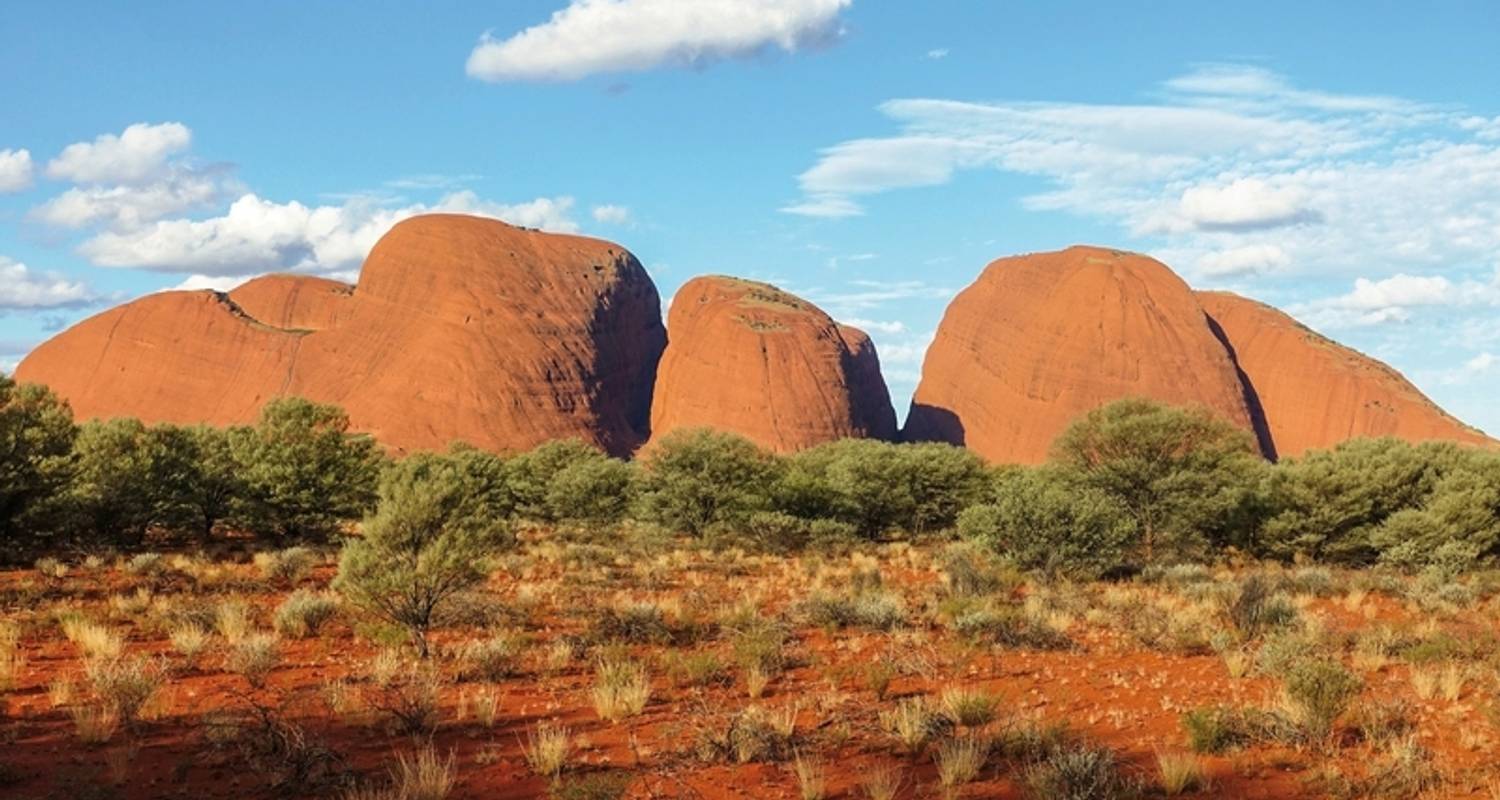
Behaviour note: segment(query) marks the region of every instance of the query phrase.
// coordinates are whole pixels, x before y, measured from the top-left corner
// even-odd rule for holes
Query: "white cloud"
[[[1118,226],[1124,243],[1174,257],[1168,263],[1195,279],[1276,274],[1385,277],[1399,273],[1422,274],[1491,259],[1500,247],[1500,139],[1488,138],[1494,120],[1391,97],[1335,94],[1296,88],[1280,75],[1258,68],[1208,67],[1167,82],[1154,102],[1133,105],[1026,101],[977,103],[935,98],[896,99],[879,105],[895,129],[884,135],[857,137],[825,148],[797,179],[804,197],[782,211],[833,218],[864,213],[860,198],[885,191],[947,184],[961,171],[990,170],[1026,176],[1043,187],[1019,199],[1025,209],[1078,215]],[[1274,227],[1276,239],[1267,243],[1264,232]]]
[[[906,332],[908,328],[902,321],[896,320],[885,321],[860,318],[856,317],[838,321],[871,333],[898,334]]]
[[[88,186],[71,188],[32,210],[29,215],[33,219],[61,228],[77,229],[98,225],[127,229],[132,229],[171,215],[211,205],[220,201],[229,187],[221,175],[184,169],[171,171],[164,180],[144,185]]]
[[[1276,227],[1297,222],[1315,221],[1316,213],[1306,207],[1303,192],[1296,187],[1276,187],[1256,178],[1239,178],[1225,185],[1201,185],[1189,187],[1181,196],[1180,209],[1184,218],[1195,227],[1207,230],[1252,230]]]
[[[1278,271],[1290,266],[1290,259],[1281,248],[1273,244],[1250,244],[1206,253],[1198,261],[1199,273],[1208,278],[1219,278],[1238,277]]]
[[[31,270],[25,264],[0,256],[0,309],[19,310],[33,310],[78,307],[90,304],[98,298],[95,292],[82,282],[72,281],[57,273]]]
[[[221,292],[227,292],[254,278],[254,275],[232,275],[216,276],[196,274],[187,277],[175,285],[163,288],[159,291],[177,291],[210,290]]]
[[[570,215],[574,201],[571,197],[541,198],[510,206],[485,201],[469,190],[449,194],[433,205],[418,204],[397,208],[355,201],[339,206],[307,206],[297,202],[281,204],[248,193],[235,200],[224,215],[201,220],[183,219],[162,220],[132,231],[105,231],[84,242],[78,251],[98,266],[140,268],[215,277],[252,274],[278,270],[327,273],[356,269],[375,242],[398,221],[419,214],[437,212],[465,213],[501,219],[516,225],[573,233],[578,227]]]
[[[1289,311],[1315,327],[1334,329],[1407,322],[1412,320],[1415,312],[1422,309],[1440,309],[1447,314],[1464,307],[1484,309],[1500,307],[1500,274],[1488,282],[1473,280],[1453,281],[1442,275],[1429,276],[1397,274],[1383,279],[1358,278],[1350,291],[1344,294],[1291,305]]]
[[[927,51],[926,58],[933,60],[940,60],[947,57],[950,52],[948,48],[936,48]]]
[[[837,218],[863,215],[864,211],[858,204],[846,197],[831,195],[820,195],[781,208],[780,212],[804,216],[823,218]]]
[[[619,205],[607,204],[593,207],[590,214],[594,220],[601,223],[619,225],[627,223],[631,220],[631,214],[629,208]]]
[[[23,191],[32,185],[34,168],[30,153],[27,149],[2,149],[0,153],[0,194]]]
[[[744,57],[772,47],[790,52],[837,36],[839,15],[853,0],[571,0],[568,6],[554,13],[549,21],[524,30],[504,40],[495,40],[487,33],[471,53],[466,68],[469,76],[489,81],[568,81],[599,73],[646,70],[660,65],[695,66],[729,58]]]
[[[139,123],[128,126],[120,135],[102,134],[92,141],[71,144],[49,163],[46,171],[50,177],[74,182],[99,184],[112,183],[133,184],[152,180],[158,177],[172,155],[186,150],[191,145],[192,133],[186,126],[175,122],[158,124]]]

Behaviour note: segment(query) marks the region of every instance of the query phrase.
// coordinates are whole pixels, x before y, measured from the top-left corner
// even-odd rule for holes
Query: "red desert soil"
[[[718,276],[693,278],[676,292],[669,312],[668,343],[658,370],[652,413],[652,435],[657,438],[678,429],[705,426],[735,432],[775,452],[790,452],[846,437],[893,439],[896,431],[894,414],[873,345],[863,331],[840,325],[811,303],[768,284]]]
[[[1263,409],[1277,456],[1294,458],[1308,450],[1328,448],[1350,438],[1392,436],[1411,441],[1438,439],[1493,445],[1494,441],[1444,412],[1399,373],[1384,364],[1316,334],[1287,315],[1269,306],[1226,292],[1198,292],[1198,300],[1221,331]]]
[[[252,421],[265,400],[288,393],[339,404],[349,412],[352,424],[396,450],[439,449],[458,439],[498,452],[526,449],[551,439],[579,437],[620,456],[633,450],[646,435],[652,385],[664,338],[656,289],[636,258],[616,244],[583,237],[543,233],[473,216],[429,215],[400,222],[377,243],[364,264],[359,285],[348,296],[328,280],[284,277],[254,281],[228,297],[211,292],[166,292],[145,297],[82,322],[38,347],[16,370],[18,380],[46,383],[71,403],[79,418],[133,416],[149,421],[231,423]]]
[[[1108,402],[1126,397],[1141,397],[1176,405],[1199,405],[1250,431],[1255,427],[1234,363],[1212,332],[1191,289],[1166,266],[1144,255],[1077,245],[1066,250],[998,259],[952,301],[927,353],[904,433],[907,439],[944,441],[969,446],[991,462],[1036,464],[1046,459],[1051,443],[1077,417]]]
[[[569,775],[616,768],[632,775],[630,798],[795,798],[797,785],[790,763],[707,764],[691,752],[700,725],[723,724],[725,714],[754,704],[769,709],[795,708],[797,736],[827,766],[829,797],[857,798],[859,781],[877,764],[899,766],[906,776],[902,798],[938,796],[932,755],[905,756],[877,719],[901,697],[937,694],[949,686],[981,687],[1002,696],[1000,729],[1030,721],[1060,724],[1120,752],[1131,772],[1153,779],[1156,752],[1185,752],[1180,716],[1186,709],[1215,704],[1264,707],[1273,702],[1276,682],[1260,677],[1231,678],[1219,657],[1147,650],[1119,628],[1130,620],[1088,613],[1066,622],[1073,650],[1037,651],[976,645],[919,622],[888,633],[792,625],[789,649],[797,666],[772,681],[765,697],[750,701],[737,677],[725,685],[685,686],[668,679],[661,663],[672,651],[729,653],[722,636],[679,647],[634,645],[630,651],[650,666],[654,694],[643,715],[617,724],[602,722],[590,707],[590,663],[580,657],[559,668],[543,666],[546,645],[583,632],[601,609],[623,601],[656,602],[685,616],[722,614],[743,603],[766,617],[782,614],[818,587],[839,587],[870,564],[681,552],[635,563],[572,564],[555,546],[512,578],[497,575],[487,590],[509,610],[509,625],[531,641],[519,674],[492,684],[456,680],[446,661],[436,748],[454,754],[458,779],[453,798],[532,798],[545,796],[548,782],[529,773],[522,748],[528,732],[541,722],[563,723],[578,737]],[[349,769],[377,777],[396,752],[410,751],[412,740],[387,732],[378,713],[357,701],[340,713],[329,708],[327,685],[340,681],[356,697],[369,688],[375,647],[340,618],[311,640],[282,639],[283,662],[261,691],[222,670],[222,641],[189,668],[147,614],[122,612],[104,601],[147,586],[157,597],[207,606],[232,593],[251,602],[262,625],[291,586],[270,587],[249,565],[229,565],[214,573],[214,588],[198,587],[184,575],[151,581],[106,568],[46,581],[33,571],[0,573],[0,590],[7,598],[32,597],[27,614],[17,613],[27,665],[3,700],[7,797],[59,797],[58,787],[110,783],[119,798],[271,798],[264,775],[245,768],[232,746],[213,746],[205,714],[246,709],[246,697],[268,705],[284,703],[286,715],[344,756]],[[53,706],[48,685],[80,674],[79,650],[60,636],[50,606],[86,611],[128,635],[127,652],[163,658],[172,676],[139,729],[96,747],[78,743],[66,708]],[[1315,777],[1328,765],[1358,777],[1377,757],[1370,746],[1348,741],[1330,755],[1268,744],[1203,759],[1214,786],[1196,796],[1236,798],[1322,798]],[[1489,682],[1477,678],[1457,701],[1421,700],[1412,706],[1416,740],[1432,752],[1447,778],[1442,797],[1482,798],[1499,750],[1485,713]],[[1475,610],[1440,623],[1385,595],[1298,600],[1333,642],[1369,625],[1433,626],[1459,638],[1483,637],[1494,611]],[[942,595],[931,554],[897,546],[878,555],[887,588],[902,594],[911,609]],[[1412,696],[1411,668],[1396,661],[1366,671],[1362,704]],[[1019,765],[1000,762],[956,794],[963,798],[1019,798]],[[879,699],[862,676],[865,667],[884,657],[899,667],[886,699]],[[470,700],[486,689],[499,692],[499,716],[487,727],[468,709]],[[302,589],[325,586],[332,569],[323,566],[301,582]],[[1111,589],[1094,586],[1068,589],[1096,604]],[[449,644],[498,629],[445,632]]]

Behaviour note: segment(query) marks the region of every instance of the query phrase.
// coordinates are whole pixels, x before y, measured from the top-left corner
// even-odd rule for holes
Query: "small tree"
[[[522,518],[543,522],[556,521],[554,506],[547,501],[554,480],[558,475],[576,464],[597,462],[608,457],[596,448],[577,438],[548,441],[510,459],[506,464],[507,479],[516,504],[516,512]]]
[[[1100,491],[1084,485],[1055,468],[1009,470],[997,477],[993,501],[968,507],[958,516],[958,531],[962,538],[979,542],[1023,568],[1039,571],[1050,578],[1095,579],[1126,564],[1138,534],[1134,520],[1117,501]]]
[[[557,521],[601,525],[619,521],[626,515],[632,499],[635,482],[635,470],[625,462],[602,455],[598,458],[574,462],[555,474],[548,483],[546,501],[550,517]]]
[[[357,519],[373,505],[382,457],[370,437],[350,434],[348,416],[336,406],[315,404],[300,398],[282,398],[266,405],[256,426],[232,437],[234,453],[248,490],[239,521],[254,532],[289,540],[320,540],[331,536],[343,522]]]
[[[650,447],[644,458],[642,509],[645,516],[661,524],[692,535],[702,535],[711,525],[742,522],[753,512],[768,508],[770,487],[781,467],[773,456],[741,437],[708,429],[682,429],[671,433]]]
[[[481,463],[461,453],[446,455],[423,454],[410,457],[388,468],[381,480],[377,510],[363,522],[363,535],[345,545],[333,586],[354,604],[407,630],[421,657],[426,658],[429,651],[427,634],[433,627],[443,624],[455,598],[483,581],[488,573],[488,556],[509,538],[502,507],[476,476],[475,466]]]
[[[72,463],[72,448],[76,432],[70,407],[44,386],[29,384],[18,384],[0,373],[0,552],[28,547],[51,526],[44,518],[68,482]]]
[[[155,480],[153,444],[144,425],[137,419],[121,418],[102,422],[88,422],[80,427],[75,443],[76,467],[69,493],[69,508],[74,525],[92,543],[128,546],[138,546],[155,519],[160,506],[158,494],[166,490]]]
[[[221,429],[205,426],[177,429],[187,452],[192,454],[193,465],[177,498],[178,518],[185,527],[198,533],[205,541],[210,538],[219,522],[230,518],[244,501],[248,490],[234,455],[233,441],[252,435],[248,428]]]
[[[1142,399],[1126,399],[1098,408],[1071,425],[1053,444],[1054,461],[1075,472],[1081,484],[1107,494],[1125,507],[1136,523],[1143,560],[1152,562],[1164,551],[1191,556],[1208,544],[1231,544],[1247,538],[1254,525],[1255,489],[1265,468],[1250,435],[1206,410],[1173,408]]]

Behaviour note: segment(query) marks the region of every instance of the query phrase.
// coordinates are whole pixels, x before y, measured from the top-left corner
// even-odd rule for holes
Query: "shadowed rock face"
[[[1276,454],[1291,458],[1311,449],[1326,449],[1350,438],[1392,436],[1412,441],[1439,439],[1490,445],[1493,441],[1444,412],[1395,370],[1380,362],[1320,336],[1274,308],[1225,292],[1198,292],[1198,300],[1220,330],[1263,409]]]
[[[1005,463],[1038,463],[1046,459],[1052,442],[1076,417],[1119,398],[1141,397],[1175,405],[1201,405],[1249,431],[1257,427],[1234,362],[1212,331],[1191,289],[1166,266],[1142,255],[1079,245],[1062,251],[1005,258],[991,263],[976,282],[960,293],[949,307],[926,357],[904,433],[910,440],[935,440],[967,445],[989,461]]]
[[[790,452],[845,437],[894,438],[895,418],[873,345],[863,332],[838,324],[816,306],[770,285],[712,275],[693,279],[675,293],[668,319],[669,341],[658,372],[652,415],[653,439],[680,428],[709,427],[738,433],[773,451]]]
[[[228,296],[210,292],[169,292],[152,295],[84,321],[39,347],[17,368],[18,379],[50,384],[84,418],[130,415],[153,421],[228,423],[250,422],[269,398],[290,394],[341,404],[355,425],[396,450],[439,449],[458,439],[496,451],[525,449],[552,438],[577,437],[625,455],[646,437],[656,365],[665,341],[656,289],[637,260],[620,246],[589,238],[540,233],[481,218],[433,214],[400,222],[372,249],[355,290],[321,279],[275,276],[253,281]]]

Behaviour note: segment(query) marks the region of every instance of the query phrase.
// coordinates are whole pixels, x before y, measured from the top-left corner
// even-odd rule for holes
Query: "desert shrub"
[[[1325,741],[1332,734],[1334,725],[1363,687],[1361,680],[1336,662],[1323,659],[1312,659],[1295,664],[1284,678],[1284,692],[1297,721],[1310,740]]]
[[[234,442],[250,435],[245,428],[224,429],[201,425],[190,427],[159,426],[157,430],[166,448],[183,456],[176,464],[178,471],[167,480],[169,492],[164,522],[177,529],[196,532],[204,541],[210,538],[221,521],[231,519],[246,500],[248,490],[235,453]]]
[[[906,615],[905,605],[899,596],[885,591],[874,590],[848,594],[816,593],[801,604],[801,610],[811,624],[833,628],[861,627],[876,630],[889,630],[903,623]]]
[[[635,472],[631,465],[598,453],[596,457],[572,462],[556,473],[547,484],[545,502],[549,518],[557,521],[599,525],[617,522],[625,517],[632,503],[635,484]]]
[[[47,534],[59,533],[56,517],[58,496],[64,491],[71,476],[76,429],[70,407],[44,386],[18,383],[0,373],[0,451],[6,455],[0,459],[0,557],[19,562],[27,551],[36,548]]]
[[[880,724],[908,754],[919,754],[931,741],[952,733],[954,723],[948,716],[936,709],[924,697],[912,697],[901,700],[892,708],[881,712],[879,716]]]
[[[497,681],[514,676],[520,671],[523,642],[515,636],[501,634],[464,644],[458,652],[458,659],[461,667],[460,676],[469,679],[488,681]]]
[[[273,624],[277,632],[283,635],[299,639],[316,635],[320,628],[337,614],[338,604],[335,598],[305,590],[298,590],[290,595],[278,606],[273,619]]]
[[[155,694],[163,680],[163,671],[157,664],[142,657],[95,658],[85,662],[85,676],[104,708],[112,712],[121,723],[127,726],[132,725],[138,718],[143,708]]]
[[[1158,752],[1157,761],[1161,788],[1168,796],[1174,796],[1203,789],[1209,784],[1203,762],[1193,754]]]
[[[549,778],[558,776],[566,766],[568,758],[572,750],[572,733],[564,726],[545,723],[527,732],[524,754],[527,762],[535,774]]]
[[[832,519],[853,525],[859,537],[875,538],[893,529],[915,534],[952,527],[961,509],[981,499],[988,481],[982,462],[970,451],[944,444],[932,443],[898,445],[865,439],[845,439],[815,447],[792,456],[774,490],[775,505],[782,511],[807,519]]]
[[[233,454],[245,484],[245,497],[237,514],[239,523],[255,533],[283,541],[323,541],[335,533],[343,523],[360,518],[374,504],[382,457],[373,440],[366,436],[350,434],[348,416],[336,406],[315,404],[301,398],[282,398],[266,404],[254,429],[241,429],[232,439]]]
[[[303,546],[296,546],[278,550],[255,553],[253,561],[265,579],[284,584],[294,585],[309,575],[319,559],[317,553],[311,549]]]
[[[1287,599],[1274,593],[1269,581],[1262,575],[1251,575],[1239,583],[1235,594],[1226,606],[1226,615],[1237,632],[1245,639],[1257,638],[1273,630],[1288,626],[1296,621],[1296,609]]]
[[[1256,656],[1256,668],[1261,674],[1278,677],[1285,677],[1297,664],[1317,657],[1323,648],[1318,640],[1304,633],[1290,630],[1284,630],[1267,637],[1262,644]]]
[[[940,559],[944,585],[949,594],[958,597],[974,597],[1004,592],[1011,592],[1024,583],[1024,577],[1008,561],[1003,561],[987,548],[976,542],[965,541],[952,544],[945,548]]]
[[[1112,800],[1135,797],[1140,794],[1139,787],[1122,774],[1118,758],[1111,749],[1081,744],[1060,748],[1026,770],[1024,780],[1028,796],[1042,800]]]
[[[949,738],[940,743],[934,756],[940,784],[949,789],[975,780],[985,765],[989,754],[989,743],[985,740],[967,736]]]
[[[367,704],[384,714],[393,732],[418,738],[429,737],[436,728],[440,720],[439,691],[442,684],[441,678],[435,670],[426,666],[414,664],[402,664],[398,659],[384,665],[374,665],[371,671],[388,670],[388,674],[372,674],[372,685],[366,695]]]
[[[731,714],[718,715],[698,726],[694,744],[698,757],[704,761],[736,763],[769,762],[786,760],[794,755],[794,716],[776,716],[759,706],[752,705]]]
[[[504,469],[506,487],[513,501],[516,515],[524,519],[543,522],[557,521],[553,513],[560,509],[548,500],[555,478],[576,465],[588,465],[608,460],[607,456],[595,447],[575,438],[548,441],[505,462]]]
[[[1276,512],[1265,521],[1255,543],[1262,554],[1288,559],[1299,553],[1320,560],[1359,564],[1371,563],[1380,553],[1377,532],[1393,514],[1419,508],[1431,493],[1448,450],[1425,445],[1413,445],[1394,438],[1349,440],[1329,450],[1311,452],[1299,458],[1283,460],[1273,469],[1268,482],[1270,501]]]
[[[798,550],[806,546],[811,538],[811,523],[807,520],[781,511],[757,511],[750,514],[742,526],[723,531],[731,534],[730,540],[725,544],[740,544],[740,539],[754,549],[777,553],[786,553]],[[731,532],[742,529],[743,537],[734,537]]]
[[[942,710],[955,724],[973,728],[988,724],[996,718],[1000,700],[999,696],[980,690],[961,687],[950,687],[942,692],[939,699],[939,705]]]
[[[705,429],[683,429],[671,433],[649,447],[643,459],[642,493],[638,505],[645,519],[691,535],[700,536],[717,524],[741,524],[755,511],[767,509],[769,502],[767,490],[782,467],[775,458],[742,437]]]
[[[1142,562],[1200,557],[1208,548],[1248,544],[1259,520],[1261,500],[1257,489],[1267,467],[1250,435],[1204,408],[1179,409],[1139,399],[1125,399],[1091,411],[1064,431],[1053,444],[1053,460],[1072,473],[1079,483],[1114,499],[1135,522],[1139,557]]]
[[[961,609],[952,618],[950,624],[954,631],[973,640],[1008,647],[1042,650],[1064,650],[1073,648],[1074,643],[1066,634],[1053,628],[1020,606],[1004,604],[985,604]]]
[[[488,556],[508,539],[507,523],[483,497],[470,492],[463,460],[450,456],[428,454],[409,457],[387,471],[381,481],[379,506],[363,525],[363,536],[345,545],[333,586],[356,605],[407,630],[423,658],[428,654],[427,632],[436,625],[443,624],[457,597],[482,582],[488,573]]]
[[[706,686],[727,684],[731,682],[731,676],[728,665],[714,652],[703,652],[683,653],[673,650],[663,655],[661,663],[669,680],[676,686]]]
[[[275,636],[262,633],[247,636],[231,646],[225,660],[225,669],[229,672],[240,675],[254,688],[263,687],[268,676],[279,665],[281,658],[279,643]]]
[[[135,546],[141,542],[147,529],[158,518],[160,485],[153,463],[159,455],[149,440],[147,429],[139,420],[122,418],[105,421],[91,421],[80,426],[74,447],[75,457],[73,478],[69,488],[67,506],[73,526],[91,542]]]
[[[1045,468],[1009,471],[998,478],[994,501],[966,508],[958,517],[958,533],[965,539],[985,545],[1025,569],[1036,570],[1050,578],[1093,579],[1125,565],[1137,536],[1137,525],[1123,506],[1105,493],[1070,480],[1065,472]]]
[[[1181,723],[1191,748],[1195,753],[1220,754],[1250,743],[1254,738],[1253,726],[1240,710],[1224,706],[1191,709],[1182,715]]]
[[[633,781],[631,773],[620,770],[612,770],[564,777],[548,787],[548,796],[550,800],[619,800],[625,796]]]
[[[394,795],[402,800],[443,800],[449,796],[456,781],[456,769],[454,757],[451,751],[446,758],[441,757],[430,743],[411,755],[401,754],[391,771]]]

